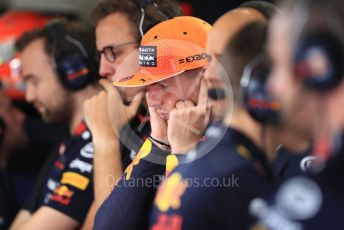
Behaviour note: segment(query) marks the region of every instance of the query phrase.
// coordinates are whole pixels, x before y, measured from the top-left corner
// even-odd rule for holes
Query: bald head
[[[214,23],[213,27],[208,36],[207,45],[206,49],[208,54],[212,57],[210,62],[204,74],[204,80],[206,81],[208,88],[223,88],[224,84],[223,79],[229,79],[220,76],[226,76],[226,72],[224,70],[221,66],[216,57],[223,53],[224,50],[229,41],[246,25],[251,22],[258,21],[266,21],[266,17],[259,11],[254,8],[250,7],[241,7],[236,9],[235,9],[228,12],[222,16]],[[212,102],[212,113],[215,119],[219,119],[223,117],[227,109],[227,104],[222,100],[217,100]]]
[[[208,37],[207,48],[207,52],[214,54],[221,54],[225,47],[228,41],[245,25],[251,22],[256,21],[265,21],[266,19],[262,13],[257,10],[253,8],[244,7],[242,8],[238,8],[230,11],[226,13],[222,16],[215,22],[211,31]]]

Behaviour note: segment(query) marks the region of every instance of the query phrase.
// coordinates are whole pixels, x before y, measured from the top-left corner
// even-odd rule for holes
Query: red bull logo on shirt
[[[179,209],[181,205],[181,198],[184,193],[185,193],[187,186],[187,185],[186,181],[183,181],[180,173],[174,173],[164,181],[162,183],[158,191],[155,201],[156,206],[158,207],[160,211],[164,212],[169,211],[167,210],[171,208],[175,209]]]

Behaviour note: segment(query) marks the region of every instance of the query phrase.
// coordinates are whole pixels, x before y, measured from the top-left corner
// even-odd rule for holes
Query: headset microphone
[[[223,88],[211,88],[209,89],[208,90],[208,95],[211,99],[216,100],[221,100],[225,99],[225,92]]]

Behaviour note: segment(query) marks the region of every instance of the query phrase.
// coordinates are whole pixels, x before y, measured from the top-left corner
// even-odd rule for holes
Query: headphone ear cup
[[[61,82],[64,86],[66,88],[73,91],[79,90],[87,86],[91,82],[93,81],[93,76],[92,69],[90,64],[84,56],[77,52],[72,52],[65,54],[55,60],[56,64],[56,69]]]
[[[278,101],[267,92],[266,87],[266,81],[270,71],[269,64],[264,54],[263,57],[259,56],[255,59],[249,65],[245,67],[244,74],[241,85],[241,99],[244,106],[251,116],[257,121],[264,124],[267,123],[274,124],[278,124],[280,119],[280,105]]]
[[[261,123],[268,123],[277,124],[279,121],[279,103],[266,91],[264,83],[251,79],[247,87],[243,91],[243,103],[245,107],[251,116],[256,120]]]
[[[318,32],[316,33],[309,34],[303,37],[297,46],[294,58],[294,72],[296,77],[302,80],[306,88],[322,91],[330,90],[339,84],[343,77],[343,67],[344,61],[343,46],[336,36],[327,32]]]

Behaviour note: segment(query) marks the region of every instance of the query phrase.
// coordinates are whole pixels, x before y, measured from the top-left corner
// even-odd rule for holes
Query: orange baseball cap
[[[189,70],[190,70],[208,65],[205,49],[208,34],[211,29],[211,25],[204,21],[198,18],[189,16],[179,16],[165,21],[158,24],[152,28],[143,36],[139,50],[139,66],[138,73],[121,79],[121,80],[113,82],[113,85],[123,87],[132,87],[143,86],[155,83],[177,75]]]

